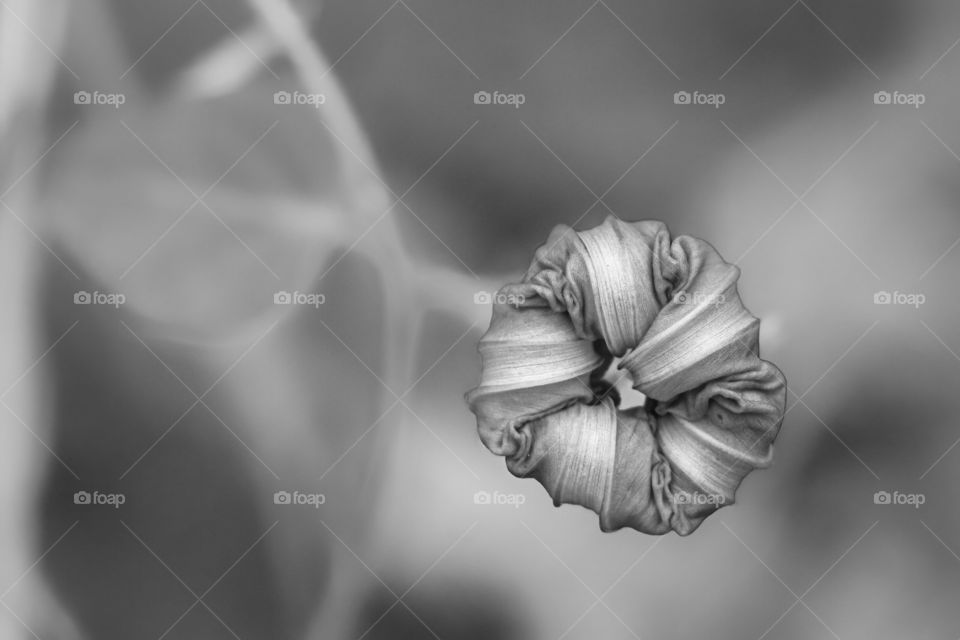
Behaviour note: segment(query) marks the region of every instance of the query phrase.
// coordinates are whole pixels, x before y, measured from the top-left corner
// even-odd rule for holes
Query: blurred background
[[[0,491],[7,512],[0,527],[0,633],[5,638],[332,638],[374,639],[777,638],[954,638],[960,635],[960,518],[955,489],[960,481],[960,322],[956,282],[960,260],[960,7],[946,0],[829,3],[821,0],[657,3],[610,0],[491,2],[256,0],[1,0],[0,5],[0,439]],[[734,506],[718,511],[691,538],[600,532],[595,515],[575,507],[554,508],[540,484],[515,478],[480,443],[461,395],[478,382],[476,343],[490,316],[484,294],[519,278],[554,224],[592,228],[607,217],[665,220],[672,232],[705,238],[741,269],[740,296],[761,322],[762,356],[783,369],[791,389],[774,465],[747,478]]]

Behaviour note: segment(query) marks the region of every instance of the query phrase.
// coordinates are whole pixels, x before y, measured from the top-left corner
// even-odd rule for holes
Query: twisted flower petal
[[[672,240],[664,223],[653,221],[626,223],[611,217],[595,229],[579,232],[560,224],[538,250],[522,282],[504,286],[498,294],[490,325],[479,346],[483,367],[480,386],[467,394],[468,404],[477,417],[480,437],[491,452],[506,457],[508,469],[517,476],[537,478],[557,504],[578,504],[597,512],[604,532],[626,527],[658,535],[671,530],[687,536],[715,509],[734,502],[736,490],[748,472],[768,465],[784,413],[786,385],[777,367],[759,358],[759,321],[744,308],[737,290],[738,268],[725,262],[709,243],[683,235]],[[614,394],[602,393],[596,383],[614,356],[647,400],[646,407],[618,410]]]

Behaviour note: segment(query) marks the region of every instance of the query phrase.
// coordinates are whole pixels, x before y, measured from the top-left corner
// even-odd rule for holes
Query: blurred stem
[[[329,66],[318,46],[313,41],[299,16],[287,0],[248,0],[260,17],[282,44],[293,63],[303,84],[311,90],[329,97],[323,109],[317,111],[323,124],[333,130],[350,153],[341,156],[343,172],[348,184],[359,189],[350,193],[362,193],[368,190],[361,213],[375,213],[376,207],[382,212],[390,204],[384,189],[375,176],[379,176],[378,164],[366,136],[349,103],[346,93],[334,75],[329,72]]]
[[[375,229],[365,241],[376,241],[375,250],[369,253],[381,276],[384,296],[384,379],[391,392],[380,394],[382,412],[389,411],[397,397],[402,397],[413,379],[419,324],[418,310],[411,296],[413,268],[400,242],[400,236],[392,220],[380,220],[390,207],[385,189],[378,180],[379,172],[372,150],[342,88],[329,70],[329,66],[288,0],[249,0],[255,10],[285,48],[304,86],[310,91],[327,97],[324,108],[317,111],[323,124],[347,149],[339,154],[340,168],[346,188],[347,207],[359,214],[354,226],[364,235],[374,225],[390,223],[388,229]],[[358,581],[348,587],[342,580],[357,580],[356,573],[336,571],[340,583],[323,604],[311,624],[310,637],[345,637],[353,623],[353,617],[345,614],[347,608],[356,606],[362,584]]]
[[[371,147],[342,87],[332,73],[319,47],[314,43],[302,21],[288,0],[249,0],[252,7],[285,48],[304,86],[310,91],[327,97],[324,108],[317,111],[323,124],[336,136],[346,149],[339,159],[350,207],[359,214],[357,229],[365,234],[371,225],[388,225],[389,233],[373,232],[366,241],[376,243],[376,249],[370,253],[384,281],[386,356],[384,376],[387,384],[397,394],[403,393],[412,379],[419,320],[410,295],[413,284],[413,267],[400,242],[399,233],[390,217],[380,220],[391,204],[386,190],[380,182],[378,165]],[[392,403],[392,399],[385,399],[385,408]]]
[[[3,152],[0,162],[0,176],[9,181],[21,174],[29,162],[33,161],[43,147],[46,134],[44,124],[47,103],[57,75],[59,61],[44,48],[51,47],[52,52],[61,50],[69,6],[62,0],[8,0],[0,10],[0,148]],[[27,201],[24,216],[32,209],[33,189],[18,189],[20,199]],[[0,208],[0,216],[6,217],[6,211]]]
[[[372,224],[386,228],[363,240],[370,248],[365,252],[381,267],[389,309],[403,315],[390,317],[394,335],[390,336],[391,344],[407,345],[404,362],[412,362],[420,316],[414,306],[448,313],[471,323],[482,323],[489,318],[489,310],[472,304],[472,295],[479,288],[493,292],[500,287],[492,282],[480,281],[454,270],[436,265],[415,265],[401,243],[399,230],[393,218],[386,213],[391,204],[388,192],[380,182],[380,174],[375,155],[342,87],[330,68],[321,50],[313,41],[299,16],[288,0],[249,0],[263,21],[283,44],[295,66],[303,84],[311,91],[328,97],[322,110],[318,110],[323,124],[336,134],[348,151],[340,156],[341,166],[354,209],[360,213],[358,230],[364,234]],[[406,371],[391,380],[408,383],[411,371]]]
[[[45,48],[50,47],[52,52],[60,50],[69,6],[62,0],[7,0],[0,11],[0,107],[0,138],[17,132],[20,122],[13,126],[13,118],[21,114],[29,114],[32,119],[39,121],[56,74],[58,62],[55,54],[51,55]]]

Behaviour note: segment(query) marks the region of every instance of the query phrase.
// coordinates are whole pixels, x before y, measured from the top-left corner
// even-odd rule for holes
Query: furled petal
[[[495,305],[491,327],[479,343],[484,366],[480,386],[467,395],[484,442],[494,453],[505,456],[511,473],[538,478],[556,503],[577,503],[598,513],[605,532],[627,526],[650,533],[691,533],[713,511],[734,501],[737,487],[750,470],[768,465],[783,415],[787,387],[780,371],[758,357],[758,321],[744,309],[735,285],[740,270],[724,261],[710,244],[684,235],[672,240],[664,224],[653,221],[626,223],[611,217],[596,228],[581,233],[559,225],[537,253],[522,283],[505,286],[500,293],[515,304]],[[619,366],[631,375],[634,388],[648,396],[648,410],[618,411],[612,397],[598,399],[590,384],[609,364],[609,353],[622,358]],[[602,348],[595,350],[593,340],[602,340]]]

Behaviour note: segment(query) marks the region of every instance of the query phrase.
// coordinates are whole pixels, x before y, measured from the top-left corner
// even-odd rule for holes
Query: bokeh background
[[[960,635],[960,517],[959,511],[960,307],[956,284],[960,260],[960,7],[948,1],[633,2],[608,0],[494,2],[203,0],[3,0],[0,4],[0,240],[1,455],[0,634],[10,638],[435,638],[445,639],[704,638],[954,638]],[[554,224],[590,228],[607,217],[665,220],[673,233],[704,237],[741,268],[740,295],[761,322],[762,355],[783,369],[791,388],[774,466],[745,480],[736,504],[715,514],[690,538],[600,532],[595,515],[571,506],[555,509],[538,483],[513,477],[480,443],[461,395],[478,381],[476,342],[490,315],[474,296],[518,278]],[[282,291],[312,296],[316,304],[274,304]],[[77,493],[122,497],[123,504],[83,504]],[[284,504],[277,492],[314,497],[323,504]],[[508,96],[514,104],[477,104],[476,92]],[[512,504],[476,504],[477,491],[503,496]]]

